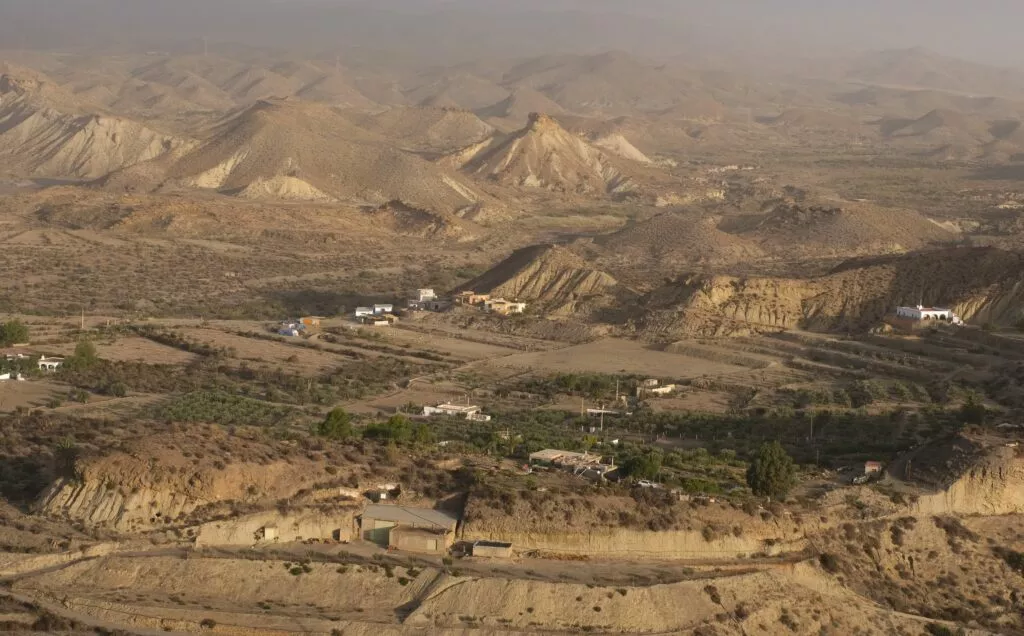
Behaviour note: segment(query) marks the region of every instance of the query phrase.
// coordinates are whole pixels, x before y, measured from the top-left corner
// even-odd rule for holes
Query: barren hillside
[[[362,127],[394,141],[397,145],[419,151],[447,153],[485,140],[494,132],[494,128],[481,120],[471,112],[452,108],[422,107],[396,107],[383,112],[356,118],[357,123]]]
[[[510,86],[526,86],[540,91],[564,108],[580,113],[619,113],[635,110],[653,110],[671,107],[686,95],[686,82],[666,70],[622,52],[610,52],[591,56],[557,56],[541,57],[521,63],[507,72],[503,81]]]
[[[333,200],[376,206],[396,199],[416,207],[447,213],[472,208],[481,200],[471,187],[438,166],[394,147],[376,135],[355,126],[339,113],[327,106],[287,101],[263,101],[226,120],[217,127],[203,144],[167,167],[166,176],[184,185],[259,198],[266,196],[310,201]]]
[[[153,130],[140,123],[108,115],[66,93],[43,76],[31,72],[3,74],[0,78],[0,155],[5,156],[5,171],[26,176],[87,179],[97,178],[112,172],[186,148],[191,142]]]
[[[557,116],[566,113],[565,109],[541,93],[531,88],[525,87],[518,87],[513,90],[510,95],[498,102],[476,110],[476,114],[486,120],[497,120],[496,124],[501,123],[518,128],[528,122],[530,117],[534,113],[543,113],[550,116]]]
[[[660,264],[723,264],[754,260],[765,257],[766,253],[755,242],[741,236],[734,236],[717,228],[721,219],[698,212],[666,212],[650,219],[630,226],[612,234],[598,238],[596,242],[607,250],[610,258],[626,263],[652,260]]]
[[[845,201],[828,202],[823,200],[821,204],[781,202],[775,205],[750,228],[736,228],[741,236],[758,243],[766,250],[780,256],[835,257],[900,253],[949,242],[955,239],[956,235],[914,211],[882,208],[870,204]]]

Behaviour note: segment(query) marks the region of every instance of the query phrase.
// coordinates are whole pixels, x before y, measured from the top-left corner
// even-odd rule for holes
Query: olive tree
[[[755,495],[778,499],[783,499],[796,484],[796,468],[792,459],[778,441],[762,444],[749,466],[746,475],[747,483]]]

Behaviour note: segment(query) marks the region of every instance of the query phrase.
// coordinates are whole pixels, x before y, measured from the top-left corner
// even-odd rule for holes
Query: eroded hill
[[[525,128],[504,138],[496,138],[471,147],[452,156],[450,160],[466,173],[507,185],[530,188],[540,188],[569,194],[604,195],[625,192],[630,189],[629,179],[599,150],[561,127],[555,120],[545,115],[534,113]]]
[[[623,302],[632,294],[607,273],[588,266],[585,260],[566,247],[550,245],[541,245],[520,249],[487,272],[463,285],[461,289],[526,301],[539,305],[543,311],[555,314],[586,314],[600,307]]]

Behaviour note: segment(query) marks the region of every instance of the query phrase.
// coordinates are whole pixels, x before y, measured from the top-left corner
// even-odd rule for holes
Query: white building
[[[434,290],[429,288],[417,289],[416,301],[423,302],[434,300],[437,298],[436,294]]]
[[[360,318],[366,316],[370,316],[374,314],[373,308],[369,307],[357,307],[355,310],[355,317]]]
[[[950,322],[954,324],[962,324],[962,320],[950,309],[933,307],[926,307],[918,305],[913,307],[905,306],[897,307],[896,314],[898,317],[916,321],[929,321],[936,320]]]
[[[63,365],[64,359],[57,357],[51,357],[41,356],[38,362],[38,368],[42,371],[47,372],[51,372],[55,371]]]
[[[486,422],[491,420],[491,416],[482,413],[480,407],[475,405],[458,405],[447,403],[435,406],[425,406],[421,414],[428,417],[438,415],[453,417],[460,417],[472,421]]]
[[[376,304],[373,306],[372,313],[375,315],[380,315],[392,313],[394,310],[393,304]]]
[[[527,304],[523,302],[509,301],[503,298],[495,298],[484,301],[484,306],[487,311],[504,315],[521,314],[526,312]]]
[[[665,396],[670,395],[676,391],[677,387],[675,384],[667,384],[649,389],[648,390],[651,394],[659,396]]]

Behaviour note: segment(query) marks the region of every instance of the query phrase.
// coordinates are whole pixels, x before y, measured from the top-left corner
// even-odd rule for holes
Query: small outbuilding
[[[405,527],[394,527],[389,534],[388,548],[395,550],[428,554],[445,554],[454,542],[454,533],[438,529]]]
[[[883,468],[883,464],[878,461],[867,461],[864,465],[864,474],[867,475],[878,474],[882,472]]]
[[[472,543],[471,548],[471,555],[475,557],[496,558],[509,559],[512,555],[512,544],[507,542],[489,541],[480,540]]]
[[[280,536],[276,525],[264,525],[257,533],[257,540],[267,542],[276,542]]]

